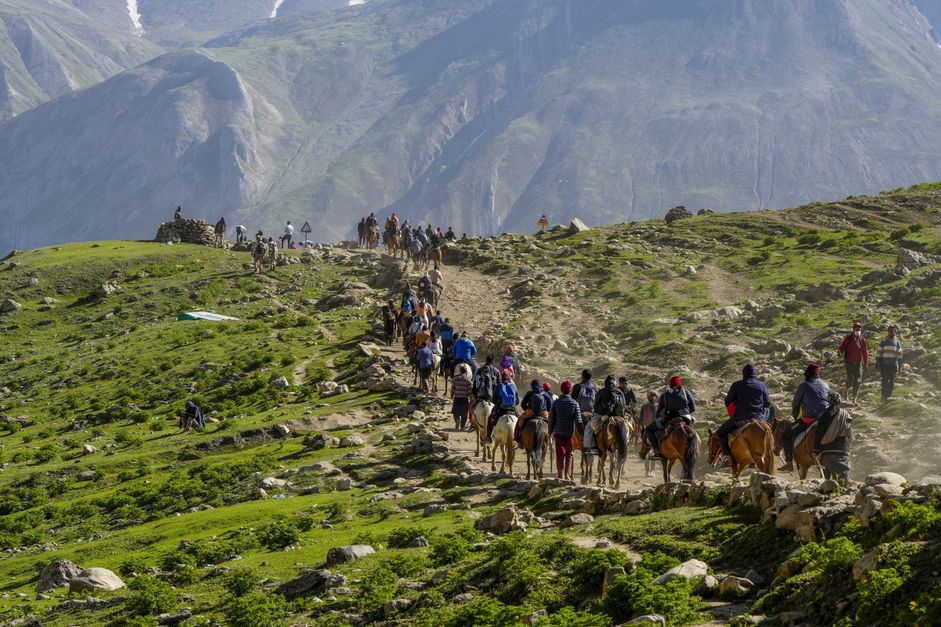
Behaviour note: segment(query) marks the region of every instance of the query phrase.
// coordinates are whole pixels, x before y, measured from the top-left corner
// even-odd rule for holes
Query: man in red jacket
[[[862,379],[864,370],[869,364],[869,356],[868,341],[862,333],[862,325],[858,322],[853,322],[853,331],[844,338],[838,350],[839,354],[843,357],[847,374],[846,394],[855,404]]]

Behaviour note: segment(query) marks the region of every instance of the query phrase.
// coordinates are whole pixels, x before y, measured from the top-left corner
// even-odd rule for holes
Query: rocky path
[[[488,276],[469,268],[459,267],[445,267],[446,296],[440,306],[443,315],[450,318],[458,332],[466,330],[473,339],[498,335],[503,323],[499,312],[512,310],[512,300],[508,290],[496,277]],[[437,420],[445,423],[449,438],[446,444],[455,457],[464,457],[477,463],[480,470],[485,472],[491,470],[491,463],[485,463],[476,454],[476,434],[472,432],[458,431],[451,425],[450,399],[445,397],[441,378],[432,416]],[[646,476],[643,462],[633,448],[623,469],[620,490],[635,490],[661,483],[659,467],[652,478]],[[393,375],[398,384],[412,386],[414,379],[399,343],[389,347],[382,347],[382,353],[392,359],[396,365]],[[516,453],[512,473],[526,475],[526,462],[520,451]],[[547,459],[544,469],[545,476],[555,472],[554,462]],[[575,453],[576,481],[580,478],[580,453]],[[496,466],[498,470],[501,460],[498,456]],[[597,459],[593,458],[595,466],[597,478]],[[483,354],[478,354],[478,361],[482,361]],[[674,469],[674,478],[679,470]]]

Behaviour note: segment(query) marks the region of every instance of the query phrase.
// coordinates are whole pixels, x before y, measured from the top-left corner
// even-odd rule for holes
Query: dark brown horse
[[[534,417],[527,420],[520,433],[520,440],[526,453],[527,469],[526,479],[530,480],[531,473],[534,479],[542,479],[544,462],[548,448],[548,423],[543,417]]]
[[[823,478],[823,472],[813,451],[813,443],[816,436],[817,422],[814,422],[806,432],[804,437],[793,449],[793,460],[796,466],[798,474],[801,480],[806,479],[810,467],[816,467]],[[795,424],[792,419],[774,420],[771,428],[774,435],[774,448],[775,454],[780,454],[783,449],[784,432]]]
[[[775,474],[774,437],[771,427],[765,422],[757,420],[751,420],[731,435],[729,441],[732,453],[732,477],[738,477],[744,469],[750,466],[754,466],[760,471],[771,475]],[[707,445],[710,465],[714,467],[718,463],[722,450],[718,434],[710,429]]]
[[[587,484],[591,482],[593,475],[593,465],[589,455],[584,452],[583,437],[584,437],[583,430],[576,428],[573,437],[573,451],[580,451],[581,484]],[[590,417],[583,415],[583,420],[590,420]]]
[[[630,423],[628,418],[622,421],[617,421],[610,419],[603,421],[601,430],[596,434],[596,442],[599,453],[598,466],[598,486],[604,486],[612,483],[615,489],[619,488],[621,476],[627,456],[630,433]],[[606,480],[605,464],[606,460],[610,462]]]
[[[665,437],[661,436],[660,449],[662,457],[661,461],[665,483],[669,482],[673,465],[678,461],[681,463],[683,471],[683,480],[692,480],[695,467],[698,459],[701,442],[700,437],[692,427],[684,421],[680,420],[675,426],[667,428]],[[645,459],[650,450],[650,446],[645,437],[640,453],[640,458]]]
[[[383,242],[388,253],[394,256],[396,256],[400,246],[400,239],[397,229],[393,229],[389,230],[386,230],[383,235]]]

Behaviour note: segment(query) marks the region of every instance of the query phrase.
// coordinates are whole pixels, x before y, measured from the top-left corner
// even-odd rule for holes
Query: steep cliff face
[[[384,1],[349,7],[325,1],[286,0],[278,15],[214,39],[199,53],[172,55],[0,126],[0,143],[20,147],[27,158],[0,155],[0,196],[13,224],[27,223],[25,205],[82,222],[84,237],[151,233],[168,209],[193,202],[213,220],[217,214],[270,229],[288,218],[317,222],[322,240],[347,236],[358,216],[372,210],[395,210],[415,220],[440,222],[471,234],[529,228],[541,212],[560,222],[576,214],[590,222],[614,222],[659,215],[676,204],[721,210],[769,208],[936,179],[941,168],[941,151],[932,131],[941,127],[941,50],[930,37],[928,19],[908,0],[862,0],[853,3],[762,0],[663,2],[658,0]],[[46,128],[85,129],[80,149],[46,137]],[[76,234],[45,230],[37,239],[0,242],[21,245],[74,238]],[[149,11],[183,5],[139,2],[145,30]],[[216,98],[219,80],[239,92],[236,101]],[[132,102],[135,116],[111,103]]]

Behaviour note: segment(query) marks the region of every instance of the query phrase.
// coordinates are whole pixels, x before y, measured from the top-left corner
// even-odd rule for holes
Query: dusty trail
[[[458,332],[466,330],[472,339],[498,334],[502,324],[499,313],[512,310],[513,304],[506,285],[496,278],[465,267],[443,267],[446,294],[439,305],[443,315],[450,318]],[[443,379],[439,379],[439,391],[431,415],[437,420],[445,423],[449,438],[446,444],[456,458],[466,458],[476,463],[482,472],[488,472],[491,468],[489,461],[485,464],[475,455],[476,436],[473,432],[459,431],[454,428],[450,412],[451,400],[444,395]],[[644,464],[632,446],[622,474],[620,490],[633,490],[658,484],[662,481],[659,466],[652,477],[645,476]],[[399,342],[390,347],[383,347],[382,352],[396,361],[394,376],[397,382],[403,385],[413,386],[413,375],[405,359]],[[526,462],[521,451],[517,451],[513,467],[513,474],[525,476]],[[575,453],[575,471],[576,481],[580,480],[580,453]],[[544,470],[545,476],[550,476],[550,462],[547,458]],[[521,385],[521,396],[528,388],[528,381]],[[674,467],[673,478],[679,477],[679,468]],[[592,458],[595,465],[595,479],[597,479],[597,458]],[[498,456],[496,465],[498,470],[501,460]],[[556,473],[553,459],[552,464],[552,474]],[[478,361],[482,361],[483,355],[478,354]]]

